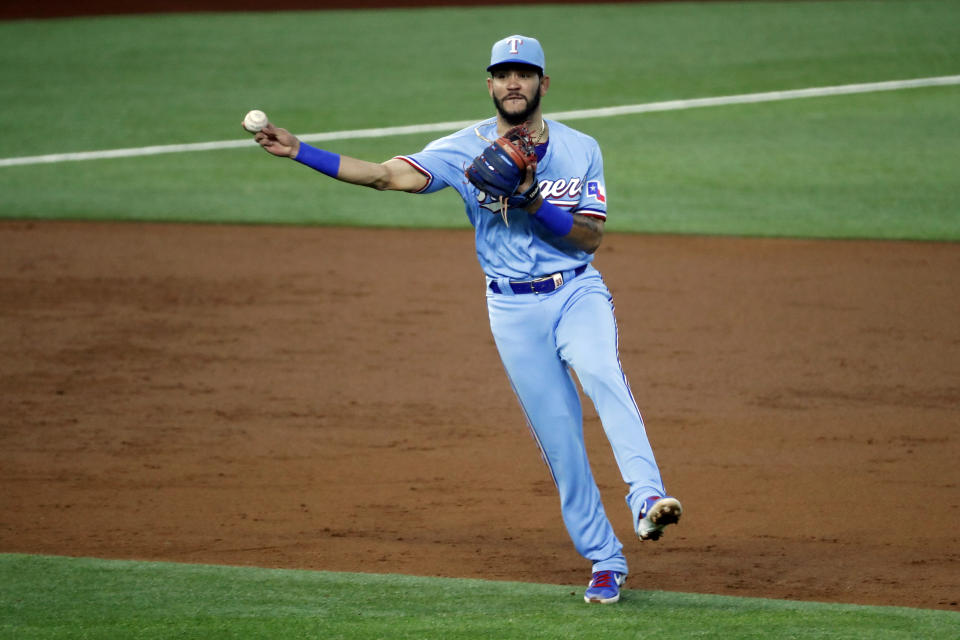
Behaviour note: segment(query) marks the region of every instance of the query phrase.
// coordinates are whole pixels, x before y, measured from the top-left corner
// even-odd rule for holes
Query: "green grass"
[[[238,122],[249,107],[263,108],[280,124],[300,133],[484,118],[491,113],[482,70],[499,23],[528,24],[545,46],[553,84],[544,105],[548,112],[648,102],[960,73],[960,0],[862,1],[843,2],[693,3],[582,5],[334,12],[120,17],[0,23],[0,128],[0,158],[41,154],[241,138]],[[960,615],[951,612],[816,604],[643,591],[635,579],[617,607],[587,607],[581,600],[583,587],[0,555],[0,638],[580,638],[601,635],[618,638],[943,638],[960,636]],[[960,240],[960,86],[583,120],[570,123],[596,137],[604,148],[611,230],[624,231]],[[461,204],[452,190],[429,197],[380,193],[340,184],[251,148],[127,159],[0,168],[0,218],[103,219],[435,227],[466,227]],[[433,135],[328,143],[328,149],[375,161],[420,149]]]
[[[766,235],[946,239],[960,240],[960,86],[942,90],[921,90],[848,96],[840,99],[820,98],[652,115],[633,126],[627,146],[607,144],[606,165],[638,167],[633,175],[618,171],[608,172],[608,190],[618,197],[611,206],[611,228],[643,228],[648,231],[724,234],[732,231],[752,235]],[[618,134],[615,119],[589,123],[597,138],[611,140]]]
[[[618,606],[587,606],[582,600],[582,587],[368,574],[333,573],[13,555],[0,555],[0,637],[24,640],[35,638],[344,638],[524,638],[584,638],[597,636],[621,638],[814,638],[828,639],[954,638],[960,630],[960,614],[941,611],[764,600],[626,589]]]
[[[484,118],[491,113],[482,71],[502,7],[446,9],[120,17],[0,23],[0,62],[6,73],[0,88],[0,126],[9,134],[0,138],[0,157],[241,138],[239,122],[247,108],[262,107],[278,123],[300,133]],[[602,144],[611,205],[608,229],[624,231],[960,240],[960,86],[572,121]],[[960,0],[852,1],[841,2],[697,3],[525,6],[509,8],[512,23],[536,25],[554,82],[544,104],[548,112],[674,99],[955,74],[960,73]],[[453,192],[427,197],[380,193],[340,184],[252,149],[0,168],[0,217],[459,227],[468,223]],[[421,149],[432,134],[327,143],[329,149],[374,161]]]

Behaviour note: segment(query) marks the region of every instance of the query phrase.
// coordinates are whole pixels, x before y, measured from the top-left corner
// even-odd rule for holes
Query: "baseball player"
[[[378,164],[315,148],[269,122],[254,138],[269,154],[292,159],[340,181],[385,190],[425,194],[449,187],[458,190],[475,233],[476,254],[485,276],[489,321],[496,346],[535,440],[558,489],[563,520],[577,551],[592,563],[592,578],[583,596],[588,603],[616,603],[628,571],[626,559],[606,513],[588,461],[583,435],[581,403],[573,373],[595,406],[628,490],[626,498],[639,540],[659,540],[665,526],[678,522],[683,510],[679,501],[666,493],[639,411],[619,362],[616,325],[611,296],[599,272],[590,263],[602,240],[607,207],[601,151],[594,139],[559,122],[543,119],[540,103],[551,85],[541,44],[531,36],[513,35],[496,42],[492,48],[486,87],[497,111],[495,116],[430,143],[419,153],[398,156]],[[518,165],[498,150],[509,149],[512,137],[530,153]]]

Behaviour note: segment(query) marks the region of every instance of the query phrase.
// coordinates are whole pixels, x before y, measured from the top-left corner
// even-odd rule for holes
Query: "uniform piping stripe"
[[[620,356],[619,343],[619,326],[616,319],[615,306],[611,295],[611,299],[610,303],[614,313],[614,326],[616,341],[617,358],[622,378],[642,426],[645,430],[646,426],[641,412],[635,398],[628,379],[624,370]],[[661,477],[660,482],[660,488],[665,496],[665,488]]]
[[[433,175],[428,170],[411,158],[406,156],[397,156],[393,159],[403,160],[412,166],[427,178],[427,183],[420,189],[410,193],[421,193],[427,190],[433,182]]]
[[[623,368],[619,347],[619,326],[616,319],[615,306],[611,295],[610,302],[613,312],[615,336],[616,354],[621,375],[624,383],[627,389],[634,407],[642,424],[644,424],[642,414],[636,401],[630,385]]]
[[[540,439],[531,421],[528,411],[524,405],[521,397],[512,378],[507,371],[507,376],[513,391],[518,400],[525,418],[528,429],[540,453],[542,459],[548,470],[555,485],[559,487],[556,475],[550,462]]]
[[[595,210],[591,209],[579,209],[573,212],[573,213],[603,220],[607,220],[607,213],[604,211]]]

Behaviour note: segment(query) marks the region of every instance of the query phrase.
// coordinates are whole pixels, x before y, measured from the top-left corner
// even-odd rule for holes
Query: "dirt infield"
[[[482,280],[469,232],[81,223],[1,222],[0,227],[0,450],[0,551],[371,572],[388,572],[577,584],[587,580],[590,566],[576,554],[562,527],[555,492],[502,372],[486,323]],[[960,402],[960,244],[759,240],[610,234],[596,257],[617,302],[622,356],[668,484],[686,506],[685,520],[657,544],[632,539],[624,488],[591,407],[587,414],[587,435],[597,477],[634,571],[628,587],[957,610],[960,587],[960,508],[957,419]]]

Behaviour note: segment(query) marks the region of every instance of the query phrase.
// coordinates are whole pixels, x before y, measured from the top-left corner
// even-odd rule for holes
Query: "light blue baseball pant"
[[[626,499],[636,526],[642,501],[650,495],[666,495],[642,419],[619,362],[617,330],[611,296],[598,271],[588,266],[587,271],[549,294],[488,293],[487,302],[491,329],[505,369],[559,492],[563,520],[578,553],[593,562],[593,571],[612,570],[626,574],[628,569],[621,545],[606,514],[589,463],[583,437],[583,415],[578,390],[570,370],[576,373],[585,394],[592,400],[629,491]]]

